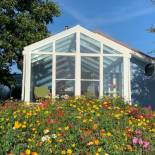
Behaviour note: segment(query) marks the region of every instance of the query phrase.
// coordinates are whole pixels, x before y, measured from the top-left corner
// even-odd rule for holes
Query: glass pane
[[[59,79],[75,79],[75,57],[71,56],[57,56],[56,59],[56,78]]]
[[[100,53],[100,42],[83,34],[80,34],[80,52],[83,53]]]
[[[65,95],[74,96],[75,92],[75,81],[73,80],[56,80],[56,94],[62,96],[60,95]]]
[[[32,54],[31,63],[31,100],[34,100],[35,99],[37,95],[35,93],[35,89],[39,89],[39,90],[43,89],[48,91],[46,95],[45,93],[46,97],[50,92],[51,94],[52,86],[52,56],[50,55],[36,55]],[[44,85],[44,89],[43,87]]]
[[[36,49],[31,52],[53,52],[53,43],[48,43],[50,44],[47,44]]]
[[[82,95],[98,97],[99,95],[99,81],[81,81],[81,93]]]
[[[68,52],[73,53],[76,51],[76,34],[75,33],[73,34],[68,36],[60,39],[56,41],[55,47],[56,45],[55,49],[56,47],[56,52],[63,52],[70,53]]]
[[[103,53],[106,54],[122,54],[120,52],[108,46],[104,45],[103,46]]]
[[[107,57],[103,57],[103,83],[104,95],[117,96],[122,96],[123,94],[123,58],[121,57],[111,57],[105,56]]]
[[[99,79],[99,57],[81,57],[81,79]]]

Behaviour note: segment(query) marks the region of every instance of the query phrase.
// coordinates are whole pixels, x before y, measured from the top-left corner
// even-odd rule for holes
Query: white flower
[[[67,100],[69,98],[69,94],[68,96],[67,94],[62,97]]]
[[[57,138],[57,135],[56,134],[52,134],[52,138],[55,139]]]
[[[61,97],[57,94],[55,97],[55,99],[59,99]]]
[[[42,142],[49,140],[51,138],[47,135],[46,135],[41,138]]]

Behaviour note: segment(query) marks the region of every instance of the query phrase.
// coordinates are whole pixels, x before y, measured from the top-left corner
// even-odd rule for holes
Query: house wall
[[[131,60],[131,89],[132,95],[131,93],[132,102],[137,103],[139,103],[143,105],[143,106],[150,105],[155,109],[155,72],[153,76],[149,77],[150,76],[145,76],[145,65],[149,62],[144,62],[144,59],[143,61],[136,58],[137,57],[132,57]]]

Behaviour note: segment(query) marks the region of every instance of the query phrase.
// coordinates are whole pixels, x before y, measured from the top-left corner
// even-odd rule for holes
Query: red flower
[[[39,104],[40,108],[46,108],[47,106],[46,102],[42,102]]]
[[[59,108],[57,109],[56,110],[57,114],[55,114],[59,117],[63,117],[64,115],[63,111]]]

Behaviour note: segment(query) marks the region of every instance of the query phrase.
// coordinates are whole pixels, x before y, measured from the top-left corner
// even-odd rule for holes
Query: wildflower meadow
[[[155,155],[155,112],[149,107],[142,108],[134,104],[130,105],[124,102],[124,100],[118,97],[113,98],[93,99],[85,97],[74,98],[63,100],[50,100],[50,99],[42,101],[38,104],[27,104],[19,102],[15,103],[10,103],[9,101],[0,107],[0,155],[6,154],[11,155],[88,155]]]

